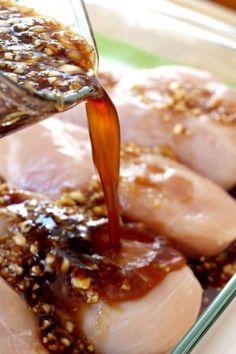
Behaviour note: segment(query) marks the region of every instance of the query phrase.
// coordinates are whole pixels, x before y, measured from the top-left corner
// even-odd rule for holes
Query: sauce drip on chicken
[[[185,263],[183,256],[169,245],[165,238],[151,234],[143,226],[127,223],[121,228],[121,249],[119,253],[111,253],[109,245],[107,219],[94,216],[91,208],[86,205],[82,206],[64,207],[59,202],[55,203],[35,198],[24,192],[10,189],[4,183],[0,189],[0,215],[7,220],[6,234],[0,238],[0,274],[18,293],[22,294],[34,313],[38,321],[41,341],[47,350],[52,353],[93,353],[93,348],[86,340],[78,327],[76,316],[78,317],[81,302],[88,304],[95,304],[101,299],[111,304],[139,298],[155,287],[159,283],[172,271],[180,269]],[[87,195],[88,202],[91,196]]]

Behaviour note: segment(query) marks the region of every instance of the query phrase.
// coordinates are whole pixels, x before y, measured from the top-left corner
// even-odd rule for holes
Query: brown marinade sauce
[[[0,0],[0,69],[2,73],[19,85],[30,91],[35,92],[37,91],[46,94],[52,93],[60,95],[69,91],[73,91],[79,89],[84,83],[86,73],[92,74],[95,58],[94,50],[86,41],[83,37],[69,29],[53,18],[42,15],[31,9],[7,0]]]
[[[57,97],[59,101],[55,106],[55,111],[69,107],[63,105],[64,95],[78,90],[84,87],[90,87],[96,94],[87,99],[86,105],[94,162],[98,170],[101,179],[108,211],[110,243],[110,247],[114,250],[119,250],[119,216],[117,192],[119,175],[120,145],[120,133],[118,117],[116,110],[110,99],[93,74],[95,58],[94,49],[79,35],[52,18],[40,15],[32,9],[27,8],[7,0],[0,0],[0,72],[9,78],[32,94],[39,93],[44,96],[51,94]],[[17,118],[18,110],[14,107],[9,107],[8,112],[4,111],[4,119],[8,124],[1,124],[1,111],[0,115],[0,136],[8,134],[12,131],[36,121],[36,117],[22,117],[23,111]]]
[[[202,313],[215,298],[231,278],[236,272],[236,240],[227,248],[218,255],[214,257],[204,257],[204,256],[193,259],[188,259],[188,264],[201,284],[203,291],[203,297],[201,311]],[[236,190],[235,188],[228,193],[235,199],[236,197]]]
[[[68,109],[88,96],[97,96],[98,83],[93,74],[95,65],[95,51],[81,35],[52,18],[38,13],[32,9],[8,0],[0,0],[0,71],[3,76],[0,81],[0,137],[4,136],[24,127],[44,119],[57,112]],[[67,98],[73,96],[72,101]],[[10,79],[9,83],[5,78]]]
[[[203,297],[202,310],[204,310],[214,299],[231,278],[236,272],[236,242],[233,242],[226,250],[222,252],[218,255],[214,257],[207,258],[205,257],[201,257],[197,259],[192,259],[187,262],[200,282],[203,288]]]
[[[55,203],[30,197],[26,192],[11,190],[4,183],[0,189],[0,215],[10,221],[5,234],[0,237],[0,274],[17,292],[23,296],[38,320],[40,339],[45,348],[51,353],[89,353],[94,352],[92,345],[86,342],[76,323],[75,318],[79,313],[79,308],[81,301],[90,304],[97,303],[100,299],[112,304],[117,302],[135,299],[144,295],[165,278],[168,273],[182,267],[185,263],[183,256],[177,251],[170,247],[165,238],[151,234],[142,226],[136,224],[124,223],[121,229],[121,251],[117,253],[111,252],[109,244],[107,218],[96,216],[89,205],[80,206],[81,196],[72,207],[62,206],[61,201]],[[74,192],[72,196],[79,195]]]

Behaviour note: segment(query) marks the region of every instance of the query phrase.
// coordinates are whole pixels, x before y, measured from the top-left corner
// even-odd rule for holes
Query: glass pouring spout
[[[96,84],[95,76],[98,66],[98,53],[90,21],[84,4],[82,0],[76,0],[60,1],[60,6],[56,0],[43,0],[39,2],[27,0],[18,1],[0,0],[0,127],[0,137],[46,118],[55,113],[66,110],[86,99],[99,96],[99,91]]]

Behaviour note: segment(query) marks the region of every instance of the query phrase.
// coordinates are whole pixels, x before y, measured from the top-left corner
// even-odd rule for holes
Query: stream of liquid
[[[92,145],[93,155],[94,162],[98,170],[103,188],[105,200],[108,212],[109,236],[109,242],[111,250],[118,251],[120,246],[119,235],[119,217],[118,194],[117,192],[119,179],[120,149],[120,133],[119,122],[116,110],[110,99],[104,90],[100,88],[102,95],[100,99],[91,99],[86,103],[87,115],[88,119],[90,136]]]

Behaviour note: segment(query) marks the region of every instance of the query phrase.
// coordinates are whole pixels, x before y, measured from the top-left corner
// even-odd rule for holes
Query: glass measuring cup
[[[42,95],[40,91],[33,92],[15,82],[0,72],[0,137],[4,136],[21,128],[46,118],[57,111],[58,96],[50,93]],[[85,6],[82,0],[60,0],[59,4],[56,0],[43,0],[38,2],[30,0],[11,1],[35,10],[41,15],[45,15],[59,21],[66,26],[83,37],[91,48],[93,55],[93,68],[89,75],[96,73],[98,62],[98,57],[96,45],[91,26]],[[64,93],[60,98],[61,110],[65,110],[82,101],[86,100],[86,98],[96,96],[96,91],[92,85],[89,85],[86,76],[81,78],[82,82],[79,89]]]

